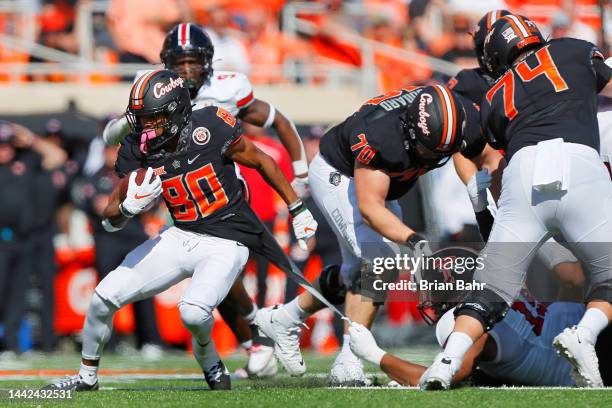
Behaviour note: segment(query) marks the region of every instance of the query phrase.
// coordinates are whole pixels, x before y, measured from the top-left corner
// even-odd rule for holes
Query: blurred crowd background
[[[358,88],[364,99],[350,102],[354,107],[374,95],[405,86],[447,81],[459,69],[477,66],[470,33],[478,19],[489,10],[503,8],[529,16],[551,38],[569,36],[597,43],[607,54],[612,38],[612,8],[609,0],[325,0],[302,2],[275,0],[24,0],[0,1],[0,90],[60,83],[96,87],[132,82],[135,71],[160,63],[159,55],[165,32],[178,22],[200,23],[210,35],[215,46],[214,69],[247,73],[256,90],[264,86],[327,89],[349,84]],[[120,233],[108,234],[100,227],[100,215],[117,180],[113,168],[117,148],[105,147],[99,136],[106,122],[125,105],[101,115],[86,114],[74,102],[50,112],[27,112],[27,106],[17,112],[0,112],[0,360],[33,350],[49,352],[76,346],[89,298],[98,280],[115,268],[130,250],[171,220],[162,205],[132,221]],[[463,241],[479,240],[471,205],[451,166],[445,166],[419,182],[419,186],[401,200],[406,223],[436,239]],[[186,347],[189,334],[182,328],[176,306],[184,283],[152,299],[122,309],[117,315],[110,349],[131,354],[137,348],[147,358],[156,359],[167,347]],[[323,265],[340,261],[336,240],[311,199],[308,203],[322,226],[310,253],[300,250],[292,240],[286,207],[256,173],[249,170],[242,171],[252,189],[252,206],[311,280]],[[282,272],[260,259],[251,259],[243,278],[249,291],[261,307],[291,299],[299,290]],[[377,323],[383,344],[398,345],[417,341],[427,334],[413,303],[388,303]],[[338,347],[338,325],[329,311],[317,313],[303,339],[304,346],[331,353]],[[288,178],[292,178],[290,158],[272,133],[247,125],[244,132],[278,162]],[[295,119],[310,160],[317,153],[319,140],[330,122]],[[219,317],[214,336],[222,354],[236,351],[235,340]],[[55,98],[49,91],[39,98]],[[311,111],[314,107],[302,106],[297,110]]]

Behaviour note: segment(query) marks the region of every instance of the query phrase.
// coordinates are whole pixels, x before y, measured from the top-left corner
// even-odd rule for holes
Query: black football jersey
[[[485,94],[494,82],[495,81],[480,68],[475,68],[473,69],[463,69],[454,77],[448,81],[447,85],[450,89],[479,106],[482,104],[482,100]]]
[[[374,168],[383,170],[389,174],[391,181],[387,199],[397,199],[406,193],[416,182],[419,176],[426,172],[413,165],[404,145],[404,134],[400,120],[405,111],[407,105],[413,102],[421,91],[421,87],[414,87],[391,92],[381,96],[370,99],[356,112],[343,122],[330,129],[323,137],[320,144],[320,152],[326,161],[342,173],[350,177],[354,175],[355,160]]]
[[[354,167],[356,160],[368,166],[385,171],[391,178],[387,199],[392,200],[401,197],[413,187],[419,176],[426,173],[429,169],[421,168],[412,160],[406,149],[404,132],[401,120],[407,105],[413,103],[422,90],[422,87],[412,87],[389,93],[369,100],[356,112],[343,122],[330,129],[321,139],[320,152],[327,162],[342,173],[350,177],[354,176]],[[467,145],[479,145],[470,150],[470,157],[480,152],[485,144],[480,132],[478,113],[473,105],[464,100],[468,116],[467,126],[464,132]]]
[[[529,54],[526,58],[504,74],[487,92],[483,101],[481,115],[482,125],[492,146],[499,149],[505,149],[508,161],[522,147],[536,144],[542,141],[557,138],[563,138],[565,142],[577,143],[589,146],[599,151],[599,133],[596,115],[597,111],[597,93],[601,90],[602,78],[601,70],[596,69],[595,59],[603,60],[603,56],[596,46],[588,42],[576,39],[565,38],[550,41],[544,46]]]
[[[192,228],[232,214],[243,200],[241,185],[236,175],[234,162],[225,157],[224,153],[227,148],[238,141],[241,136],[241,129],[236,119],[223,109],[212,106],[193,111],[190,123],[184,128],[180,136],[179,145],[176,152],[164,152],[146,155],[140,152],[138,135],[129,135],[121,146],[115,166],[116,173],[122,177],[139,168],[152,167],[157,175],[161,177],[163,189],[163,197],[177,227]]]

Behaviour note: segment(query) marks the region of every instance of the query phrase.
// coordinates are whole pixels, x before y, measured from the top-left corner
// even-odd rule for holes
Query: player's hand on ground
[[[126,197],[122,204],[123,209],[130,214],[135,215],[145,211],[156,199],[162,192],[162,183],[161,178],[157,176],[153,176],[153,170],[150,166],[146,171],[141,185],[136,182],[137,172],[135,171],[130,174],[129,182]]]
[[[298,214],[294,216],[292,222],[294,233],[298,242],[299,247],[304,250],[308,250],[308,240],[314,236],[318,226],[317,222],[312,215],[312,213],[306,208]]]
[[[467,185],[467,190],[475,212],[482,212],[487,206],[487,188],[491,185],[492,177],[489,173],[488,170],[483,168],[472,176]]]
[[[304,198],[308,196],[310,194],[308,177],[307,176],[303,177],[298,177],[296,176],[291,183],[291,185],[293,189],[300,198]]]
[[[361,324],[352,321],[349,326],[349,332],[350,338],[349,345],[352,352],[360,358],[378,366],[385,353],[382,349],[379,348],[370,330]]]

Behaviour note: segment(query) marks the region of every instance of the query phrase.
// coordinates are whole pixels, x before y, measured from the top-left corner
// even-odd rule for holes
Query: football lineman
[[[600,332],[607,327],[612,316],[610,289],[612,285],[611,271],[612,257],[609,240],[612,235],[612,224],[610,219],[612,188],[608,174],[599,157],[599,138],[596,115],[597,93],[612,95],[611,69],[605,65],[602,53],[592,43],[566,38],[546,42],[535,24],[525,17],[508,15],[495,22],[485,40],[484,55],[487,68],[498,79],[483,100],[481,118],[492,147],[505,149],[508,165],[504,171],[498,212],[485,253],[485,269],[476,273],[476,280],[487,284],[485,290],[472,293],[468,300],[457,305],[455,312],[456,322],[444,348],[420,379],[421,389],[448,389],[466,354],[475,342],[506,315],[509,307],[518,295],[525,276],[526,268],[539,246],[554,233],[561,233],[585,265],[590,276],[590,286],[587,292],[587,310],[577,325],[566,329],[553,340],[554,347],[574,366],[582,383],[592,387],[602,386],[594,344]]]
[[[167,33],[160,55],[165,68],[177,72],[185,81],[195,110],[211,105],[220,106],[234,116],[248,123],[266,128],[274,128],[291,158],[295,176],[292,185],[301,197],[306,193],[308,180],[307,175],[308,167],[303,145],[293,123],[272,105],[254,97],[252,86],[246,75],[238,72],[226,71],[212,71],[214,48],[209,37],[197,24],[183,23],[175,26]],[[276,373],[276,363],[273,359],[273,348],[258,344],[253,344],[252,334],[247,324],[243,324],[242,316],[227,316],[226,313],[232,313],[236,308],[250,324],[255,315],[256,306],[249,297],[240,280],[237,280],[228,297],[222,304],[229,302],[236,306],[221,307],[219,310],[249,354],[247,370],[252,375],[268,375]],[[106,143],[114,145],[120,142],[129,132],[130,128],[126,118],[122,117],[108,123],[104,130],[103,137]],[[147,73],[142,71],[139,76]]]
[[[319,277],[318,284],[329,300],[345,303],[346,314],[351,320],[370,326],[380,305],[363,292],[360,282],[362,265],[368,261],[363,251],[366,244],[395,254],[395,242],[405,243],[412,247],[423,245],[424,238],[402,222],[398,199],[413,187],[420,175],[445,163],[454,152],[461,151],[472,158],[472,151],[481,152],[484,141],[480,136],[478,113],[473,104],[452,92],[446,86],[436,85],[423,87],[411,87],[370,99],[356,112],[324,135],[320,144],[320,152],[311,163],[309,171],[310,188],[314,199],[337,236],[341,248],[342,264],[339,268],[326,268]],[[322,308],[322,304],[308,293],[304,293],[286,305],[259,310],[255,320],[260,329],[275,341],[276,355],[290,373],[298,375],[306,371],[299,347],[300,323],[310,314]],[[344,344],[332,367],[331,382],[336,385],[363,385],[367,383],[361,361],[349,350],[347,326],[345,326]],[[348,289],[339,283],[339,274]]]
[[[487,188],[496,203],[500,193],[501,175],[506,164],[502,154],[488,145],[480,156],[480,163],[475,163],[459,153],[453,155],[453,161],[457,174],[466,186],[482,238],[487,242],[493,223],[493,216],[488,207],[488,201]],[[495,22],[505,16],[512,14],[506,10],[492,10],[484,15],[478,22],[472,34],[474,49],[478,61],[479,67],[471,69],[463,69],[446,84],[455,92],[480,106],[486,93],[495,82],[493,74],[489,72],[484,60],[484,47],[485,39]],[[564,284],[564,290],[578,292],[582,290],[580,283],[584,277],[579,263],[570,251],[550,238],[545,245],[538,250],[537,257],[547,265],[559,278]],[[566,259],[566,263],[551,263],[550,260]]]
[[[144,211],[161,195],[173,219],[174,225],[163,230],[158,237],[147,240],[129,253],[121,264],[98,284],[90,304],[83,332],[82,363],[78,374],[47,387],[80,391],[96,390],[98,386],[97,372],[103,348],[111,333],[114,313],[124,305],[159,293],[187,277],[193,278],[179,303],[181,319],[192,334],[194,355],[210,388],[214,390],[230,389],[230,377],[212,342],[213,311],[225,297],[246,263],[250,249],[268,255],[275,264],[287,258],[270,233],[245,202],[241,185],[235,171],[235,162],[257,169],[288,205],[296,238],[306,240],[312,237],[318,226],[272,158],[257,149],[248,139],[241,137],[240,125],[232,115],[221,107],[211,106],[191,112],[191,101],[186,81],[173,71],[159,69],[140,77],[132,87],[126,116],[133,132],[122,143],[115,166],[118,174],[130,178],[124,198],[120,186],[114,190],[104,214],[103,226],[110,232],[120,229],[134,216]],[[138,183],[136,169],[147,168],[142,181]]]

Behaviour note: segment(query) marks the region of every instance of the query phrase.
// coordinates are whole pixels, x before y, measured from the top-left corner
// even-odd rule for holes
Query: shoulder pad
[[[213,78],[211,81],[211,86],[214,82],[218,86],[222,86],[229,93],[231,93],[235,106],[241,109],[249,105],[254,99],[252,86],[247,76],[242,73],[230,71],[214,71]]]

